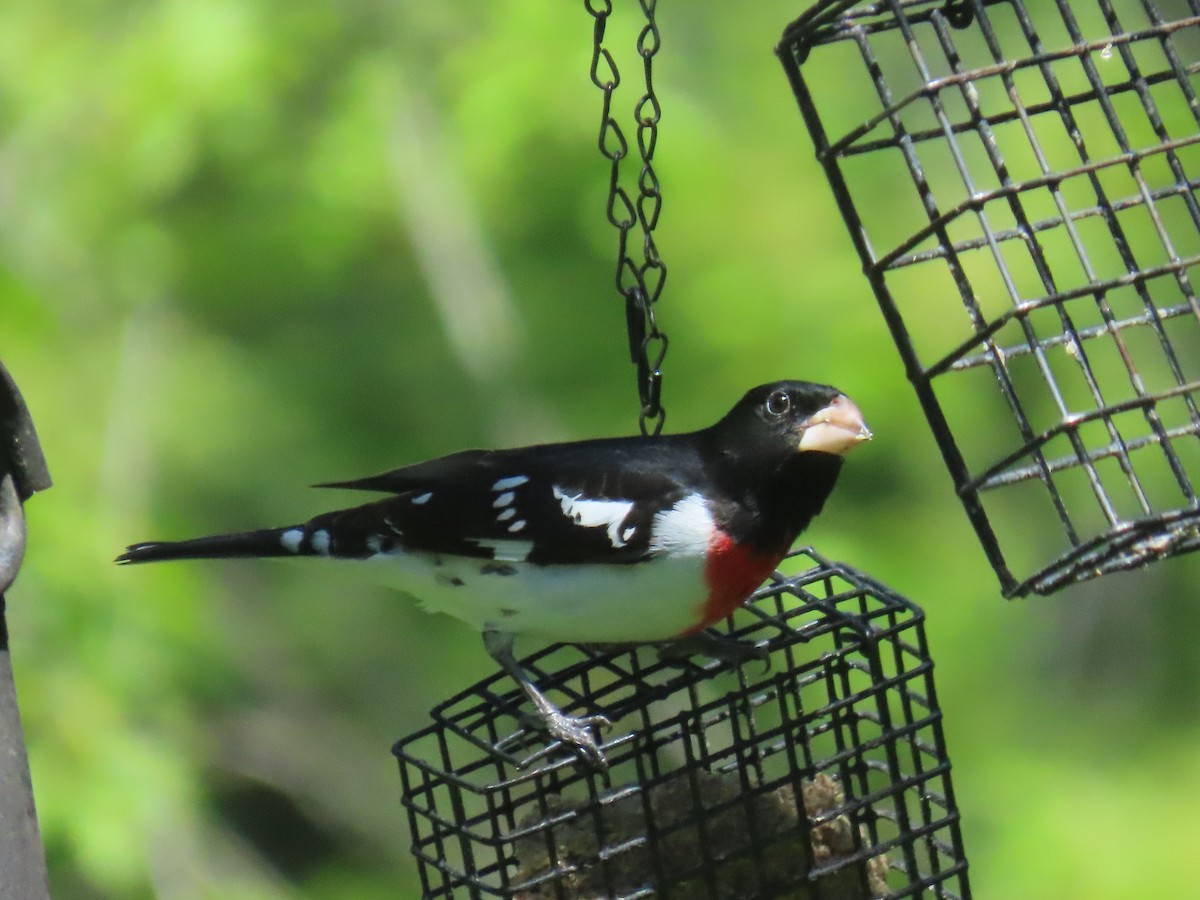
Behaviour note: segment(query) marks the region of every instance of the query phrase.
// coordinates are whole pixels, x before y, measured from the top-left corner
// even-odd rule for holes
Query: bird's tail
[[[184,559],[202,559],[240,557],[266,557],[312,555],[322,552],[320,546],[314,546],[313,534],[307,526],[297,526],[215,535],[180,541],[164,542],[144,542],[131,545],[115,561],[122,564]]]

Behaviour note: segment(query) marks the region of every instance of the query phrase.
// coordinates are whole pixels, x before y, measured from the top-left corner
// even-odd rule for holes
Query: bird
[[[536,711],[535,721],[551,737],[597,765],[606,765],[593,731],[610,726],[604,715],[570,717],[554,706],[518,665],[513,650],[516,636],[579,644],[689,643],[738,608],[771,574],[831,494],[847,452],[872,437],[855,402],[833,386],[802,381],[780,381],[752,388],[715,424],[693,432],[604,438],[503,449],[464,450],[361,479],[314,485],[386,494],[382,499],[317,515],[303,523],[180,540],[133,543],[115,561],[125,564],[170,560],[246,557],[325,557],[374,566],[384,581],[417,598],[427,610],[450,614],[480,631],[487,652],[518,684]]]

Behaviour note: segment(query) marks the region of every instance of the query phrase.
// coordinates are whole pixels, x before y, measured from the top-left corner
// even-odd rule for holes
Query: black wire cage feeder
[[[1200,472],[1200,309],[1192,279],[1200,262],[1200,201],[1200,2],[1196,0],[884,0],[868,2],[819,2],[786,30],[778,51],[869,279],[963,502],[1007,596],[1051,592],[1067,584],[1200,547],[1200,509],[1194,484]]]
[[[432,710],[433,724],[394,745],[424,897],[603,898],[789,898],[820,900],[863,898],[967,898],[971,894],[921,609],[861,573],[805,550],[793,555],[787,565],[804,571],[768,584],[724,628],[726,635],[767,646],[770,657],[738,663],[660,659],[653,648],[611,649],[555,645],[521,662],[542,687],[566,698],[567,713],[605,712],[615,723],[604,746],[608,769],[585,765],[524,722],[521,693],[500,674],[483,681]]]

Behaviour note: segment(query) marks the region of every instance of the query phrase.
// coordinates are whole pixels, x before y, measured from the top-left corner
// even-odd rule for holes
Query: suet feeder
[[[630,649],[553,646],[525,659],[522,666],[572,714],[603,712],[615,723],[604,746],[608,769],[587,765],[525,726],[520,707],[525,697],[499,673],[433,709],[431,725],[394,746],[424,897],[595,898],[801,898],[815,900],[862,898],[967,898],[971,894],[921,609],[861,573],[805,550],[792,555],[786,567],[800,574],[774,580],[722,627],[728,637],[762,646],[770,656],[738,663],[660,659],[653,647]]]
[[[1195,285],[1200,247],[1200,7],[1138,0],[880,0],[818,3],[787,29],[778,50],[866,273],[962,500],[1006,594],[1048,593],[1070,583],[1200,547],[1200,398],[1200,310]]]

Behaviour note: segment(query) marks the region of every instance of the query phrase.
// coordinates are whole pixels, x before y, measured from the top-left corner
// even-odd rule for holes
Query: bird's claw
[[[529,715],[526,719],[529,725],[541,731],[575,751],[583,760],[600,769],[607,769],[608,763],[593,732],[597,730],[606,730],[612,727],[611,721],[604,715],[592,715],[577,717],[571,717],[557,710],[540,715]]]

